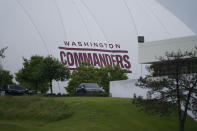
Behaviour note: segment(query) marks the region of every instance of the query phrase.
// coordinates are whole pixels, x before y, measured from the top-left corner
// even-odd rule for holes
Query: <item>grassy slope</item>
[[[173,131],[178,130],[178,123],[177,119],[175,115],[168,117],[150,116],[142,112],[139,112],[134,105],[131,104],[129,99],[115,98],[98,98],[88,97],[90,98],[82,97],[69,97],[65,98],[41,98],[41,101],[54,101],[67,104],[69,108],[73,112],[72,116],[68,117],[65,119],[57,121],[53,121],[47,122],[39,119],[39,117],[35,117],[38,119],[30,119],[32,118],[24,119],[25,118],[10,119],[0,118],[0,130],[5,131],[12,131],[16,130],[25,131],[34,131],[32,130],[41,131],[59,131],[63,130],[72,131],[114,131]],[[186,131],[197,131],[197,123],[190,119],[187,120],[186,127]],[[2,105],[0,104],[0,110]]]
[[[12,118],[21,119],[27,119],[31,118],[33,120],[39,120],[52,121],[61,120],[69,117],[72,115],[72,111],[71,110],[68,106],[68,104],[63,101],[57,101],[54,99],[44,99],[41,97],[31,97],[27,96],[17,97],[7,96],[9,97],[0,97],[0,115],[2,119],[14,119]]]

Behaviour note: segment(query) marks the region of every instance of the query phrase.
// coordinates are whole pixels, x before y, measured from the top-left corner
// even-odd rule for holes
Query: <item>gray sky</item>
[[[197,19],[196,15],[197,9],[196,4],[197,6],[197,0],[156,0],[158,1],[164,6],[172,12],[188,26],[196,33],[197,33]]]

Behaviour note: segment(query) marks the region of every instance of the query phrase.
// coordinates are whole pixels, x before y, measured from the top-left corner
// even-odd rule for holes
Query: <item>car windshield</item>
[[[24,90],[25,88],[21,86],[11,86],[8,88],[12,89],[19,90]]]
[[[84,87],[89,88],[98,88],[100,87],[96,84],[86,84],[86,86]]]
[[[14,86],[9,86],[10,89],[16,89],[16,87]]]
[[[16,89],[21,90],[25,90],[25,88],[21,86],[16,86]]]

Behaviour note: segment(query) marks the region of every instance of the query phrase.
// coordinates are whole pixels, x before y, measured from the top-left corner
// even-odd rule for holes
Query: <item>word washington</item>
[[[65,46],[80,47],[96,47],[103,48],[116,49],[120,49],[120,44],[112,44],[97,42],[79,42],[71,41],[73,42],[68,41],[64,41]]]

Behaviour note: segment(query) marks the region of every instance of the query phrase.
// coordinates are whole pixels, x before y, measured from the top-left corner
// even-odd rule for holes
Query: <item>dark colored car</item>
[[[3,92],[4,90],[6,94],[15,95],[21,95],[25,94],[28,90],[25,88],[19,85],[6,85],[8,86],[4,86],[2,89]]]
[[[26,94],[31,95],[33,95],[39,93],[35,90],[28,90],[27,89]]]
[[[101,93],[105,92],[104,89],[100,88],[98,84],[94,83],[81,83],[76,89],[76,94],[83,94],[95,92]]]

